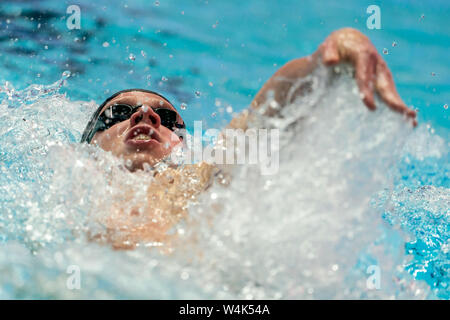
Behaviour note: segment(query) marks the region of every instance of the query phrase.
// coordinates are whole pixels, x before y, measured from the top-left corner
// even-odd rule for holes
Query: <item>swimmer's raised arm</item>
[[[328,66],[334,65],[343,62],[349,62],[355,67],[355,77],[364,103],[371,110],[375,110],[374,93],[375,89],[386,104],[393,110],[406,115],[413,121],[413,125],[416,125],[416,112],[408,108],[400,97],[395,87],[392,75],[385,62],[369,39],[363,33],[351,28],[343,28],[330,34],[312,55],[290,61],[283,66],[267,81],[256,95],[251,104],[253,111],[259,108],[267,99],[269,92],[273,92],[273,97],[278,104],[282,106],[292,101],[306,89],[301,87],[292,94],[288,94],[295,79],[307,76],[317,67],[320,62]],[[246,127],[248,113],[244,113],[232,120],[229,126],[233,128],[242,128]],[[266,115],[274,113],[273,109],[267,108]]]

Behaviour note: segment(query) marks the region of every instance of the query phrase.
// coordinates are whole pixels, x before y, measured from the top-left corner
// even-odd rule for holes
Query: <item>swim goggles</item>
[[[94,114],[85,129],[80,142],[88,142],[89,144],[96,132],[106,130],[118,123],[129,119],[143,105],[138,105],[134,106],[122,103],[115,104],[109,107],[102,112],[101,112],[105,104],[121,93],[126,92],[137,91],[146,92],[158,95],[168,101],[166,98],[159,94],[149,90],[141,89],[126,89],[118,92],[103,102]],[[153,111],[161,118],[161,125],[173,131],[177,129],[185,129],[185,124],[177,122],[177,112],[168,108],[158,107],[152,107]]]

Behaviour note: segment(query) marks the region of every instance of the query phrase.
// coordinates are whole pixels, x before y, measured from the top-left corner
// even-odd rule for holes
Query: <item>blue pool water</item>
[[[447,1],[399,1],[280,1],[274,2],[248,1],[110,1],[77,1],[81,9],[81,30],[66,29],[66,9],[72,1],[23,1],[0,4],[0,64],[1,70],[0,177],[0,298],[222,298],[450,298],[449,118],[450,66],[448,58],[450,5]],[[178,230],[186,246],[167,257],[147,248],[129,252],[116,252],[107,247],[86,242],[80,234],[91,225],[85,213],[99,205],[98,199],[115,196],[105,191],[108,183],[103,171],[117,161],[105,155],[105,167],[97,167],[77,142],[94,106],[117,90],[133,87],[148,88],[166,93],[176,106],[188,105],[181,113],[190,127],[194,120],[204,120],[204,127],[222,128],[234,114],[246,108],[264,81],[286,61],[312,53],[330,32],[345,25],[356,28],[368,35],[385,59],[393,73],[401,97],[419,111],[419,126],[413,131],[383,107],[369,117],[353,91],[353,82],[347,78],[327,89],[320,87],[321,98],[293,106],[292,117],[311,116],[304,129],[287,129],[279,176],[272,179],[258,176],[250,170],[240,172],[247,178],[227,190],[215,189],[205,196],[204,204],[192,208],[192,220]],[[366,7],[377,3],[381,9],[381,30],[366,29]],[[78,265],[83,273],[81,290],[67,290],[67,265]],[[367,268],[373,264],[381,268],[381,290],[366,289]],[[144,182],[123,173],[138,189]],[[331,106],[337,113],[333,119],[321,105]],[[204,216],[215,222],[213,227],[205,225]],[[200,251],[206,259],[194,259]],[[212,214],[219,204],[219,214]]]

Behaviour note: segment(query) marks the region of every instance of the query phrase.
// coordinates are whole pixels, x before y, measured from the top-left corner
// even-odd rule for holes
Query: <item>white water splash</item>
[[[4,244],[0,254],[0,271],[7,276],[1,279],[0,298],[229,298],[423,298],[429,296],[428,287],[424,282],[415,281],[404,270],[403,236],[395,229],[386,229],[379,210],[369,204],[372,197],[381,189],[391,190],[394,180],[388,173],[404,154],[403,146],[413,131],[400,115],[394,114],[379,102],[377,112],[369,112],[361,102],[353,80],[345,74],[340,78],[321,69],[312,78],[315,92],[282,109],[285,118],[258,119],[262,124],[281,128],[280,172],[275,176],[261,176],[257,168],[246,166],[235,167],[233,181],[228,187],[216,184],[202,196],[200,204],[191,206],[189,218],[174,229],[179,238],[171,255],[160,255],[158,248],[142,248],[132,251],[115,251],[86,240],[86,230],[101,231],[102,227],[87,216],[94,210],[99,215],[108,215],[107,204],[119,195],[123,187],[136,195],[134,201],[138,201],[148,184],[148,173],[133,174],[121,169],[124,164],[107,153],[90,146],[76,144],[86,123],[95,106],[91,103],[73,102],[58,94],[41,97],[31,104],[23,103],[17,108],[10,108],[7,102],[1,103],[0,137],[1,202],[0,236]],[[65,269],[70,265],[80,266],[82,278],[81,290],[68,290],[65,285],[68,275]],[[381,277],[381,290],[368,290],[366,268],[372,264],[380,265]],[[441,156],[446,145],[430,143],[426,132],[416,132],[415,137],[435,157]]]

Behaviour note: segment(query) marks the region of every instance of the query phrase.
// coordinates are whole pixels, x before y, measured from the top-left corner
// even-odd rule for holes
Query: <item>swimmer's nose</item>
[[[150,124],[154,127],[157,128],[161,125],[161,120],[158,114],[154,112],[154,110],[150,107],[146,105],[144,105],[136,111],[130,118],[131,126],[135,126],[139,123],[145,123]]]

